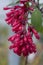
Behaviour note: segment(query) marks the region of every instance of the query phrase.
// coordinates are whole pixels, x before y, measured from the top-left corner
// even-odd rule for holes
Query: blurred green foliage
[[[8,48],[7,39],[6,41],[8,34],[8,27],[4,26],[0,26],[0,65],[8,65],[8,51],[7,46]]]

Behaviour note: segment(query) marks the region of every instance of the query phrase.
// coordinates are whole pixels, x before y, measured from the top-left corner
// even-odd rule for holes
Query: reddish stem
[[[28,56],[26,56],[26,58],[25,65],[27,65],[28,61]]]

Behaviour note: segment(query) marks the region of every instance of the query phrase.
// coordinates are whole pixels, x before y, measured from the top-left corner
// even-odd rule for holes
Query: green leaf
[[[37,31],[42,33],[43,32],[42,21],[42,16],[40,11],[36,8],[34,12],[32,13],[31,20],[32,25],[34,26]]]
[[[8,6],[13,6],[18,3],[20,2],[18,1],[15,3],[13,2],[7,5]]]

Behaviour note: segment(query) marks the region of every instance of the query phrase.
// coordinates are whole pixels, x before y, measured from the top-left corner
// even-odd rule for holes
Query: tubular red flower
[[[33,28],[32,27],[32,31],[37,39],[40,39],[40,37],[37,31]]]
[[[12,9],[9,7],[5,7],[2,9],[7,10]]]

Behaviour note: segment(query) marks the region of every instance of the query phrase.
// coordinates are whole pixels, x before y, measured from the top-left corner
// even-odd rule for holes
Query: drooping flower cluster
[[[26,29],[26,25],[28,21],[28,11],[29,11],[29,7],[27,7],[27,5],[25,3],[31,0],[20,0],[20,3],[21,5],[17,5],[12,7],[6,7],[6,8],[4,8],[4,10],[10,10],[11,11],[6,14],[7,18],[5,20],[7,22],[8,25],[11,25],[12,28],[12,30],[14,32],[14,35],[12,36],[8,39],[13,44],[10,46],[10,49],[13,49],[14,53],[16,53],[18,55],[21,56],[22,53],[24,56],[27,56],[29,54],[34,52],[35,53],[36,52],[36,47],[32,39],[32,34],[34,34],[36,38],[39,39],[40,38],[36,30],[32,26],[28,26],[28,28]],[[21,6],[22,5],[22,6]],[[31,8],[30,8],[31,9]]]

